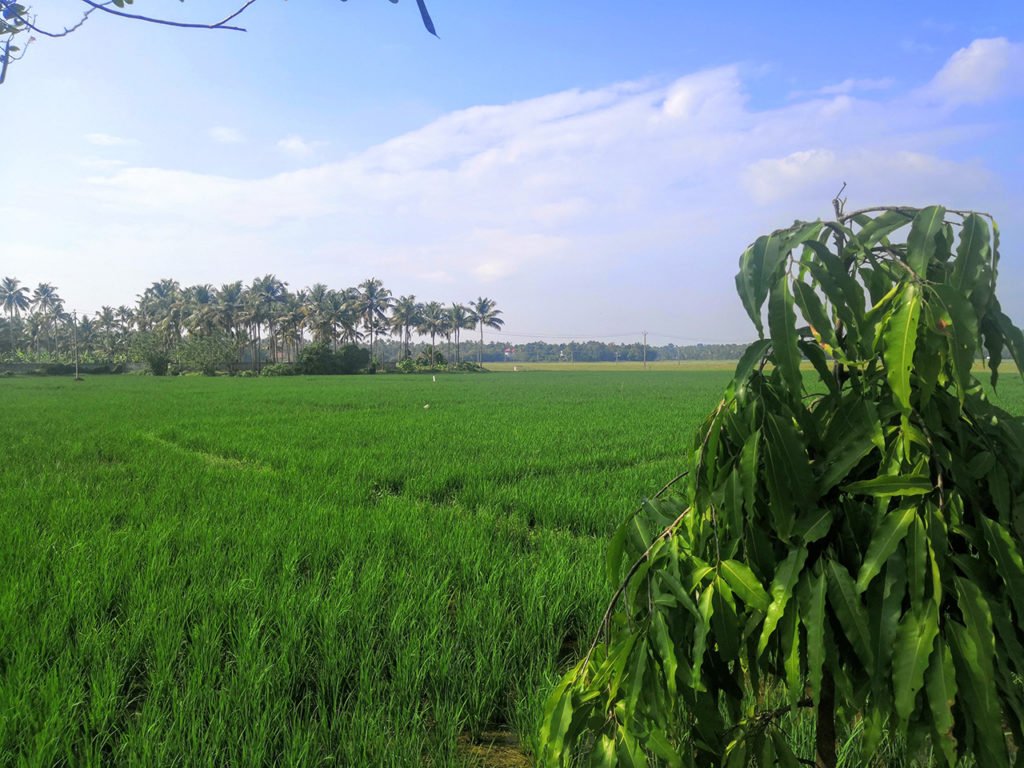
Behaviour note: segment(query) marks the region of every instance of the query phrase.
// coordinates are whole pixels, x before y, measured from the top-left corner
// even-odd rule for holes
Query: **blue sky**
[[[0,250],[0,274],[56,283],[70,306],[81,311],[128,302],[158,277],[214,284],[273,272],[296,289],[320,280],[340,289],[376,275],[396,293],[450,302],[493,296],[505,313],[507,338],[631,339],[648,329],[655,343],[746,341],[754,334],[732,288],[738,255],[757,235],[793,221],[829,215],[831,197],[845,180],[850,206],[941,203],[995,213],[1005,233],[1000,295],[1011,316],[1024,323],[1024,141],[1024,14],[1017,3],[811,4],[640,2],[464,2],[429,0],[440,40],[423,31],[414,0],[327,2],[260,0],[241,19],[248,33],[174,30],[97,16],[68,39],[36,41],[0,87],[5,143],[0,210],[7,232]],[[136,11],[185,19],[218,19],[234,6],[220,0],[135,0]],[[75,19],[77,0],[40,0],[33,5],[40,25],[60,28]]]

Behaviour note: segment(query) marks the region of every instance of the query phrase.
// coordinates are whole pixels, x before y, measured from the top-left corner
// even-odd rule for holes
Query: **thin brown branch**
[[[135,14],[128,13],[108,7],[110,3],[100,3],[93,0],[80,0],[85,4],[96,10],[120,17],[155,24],[180,28],[229,30],[246,32],[245,28],[228,25],[228,22],[245,12],[257,0],[248,0],[234,12],[220,21],[213,23],[198,23],[180,22]]]
[[[91,14],[96,10],[103,10],[102,6],[111,5],[113,0],[98,4],[92,3],[89,4],[98,6],[86,10],[79,21],[70,27],[66,27],[60,32],[51,32],[37,26],[35,22],[35,17],[30,21],[22,15],[16,15],[15,18],[25,25],[26,28],[31,30],[46,37],[53,38],[60,38],[70,34],[78,30],[88,19]]]

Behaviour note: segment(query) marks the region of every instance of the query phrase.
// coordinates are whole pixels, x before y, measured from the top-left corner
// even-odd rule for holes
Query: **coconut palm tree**
[[[21,313],[27,311],[31,304],[27,288],[20,285],[20,281],[12,277],[4,277],[0,282],[0,304],[8,316],[9,326],[10,343],[12,354],[16,352],[14,330],[14,317],[20,318]]]
[[[439,328],[439,333],[444,336],[446,343],[446,364],[450,365],[452,362],[452,341],[453,325],[450,311],[446,307],[442,313],[442,319]]]
[[[294,362],[302,341],[302,329],[305,321],[304,306],[307,300],[305,291],[301,290],[293,294],[288,295],[277,316],[277,323],[284,353],[287,362]]]
[[[104,305],[101,309],[95,316],[95,323],[97,327],[101,344],[105,351],[108,363],[113,363],[115,349],[117,341],[116,330],[117,332],[117,319],[116,312],[112,307]]]
[[[125,305],[119,305],[115,311],[117,322],[118,343],[119,349],[126,350],[129,348],[129,343],[135,322],[135,314],[131,308]]]
[[[391,292],[383,286],[383,282],[376,278],[369,278],[359,285],[359,292],[357,302],[358,311],[364,326],[369,333],[369,343],[372,358],[374,348],[374,340],[380,330],[386,330],[386,314],[393,302]]]
[[[466,306],[454,302],[448,310],[451,328],[454,335],[456,364],[461,363],[460,340],[460,331],[464,329],[472,329],[474,326],[470,313]]]
[[[391,327],[398,332],[403,348],[403,357],[411,357],[411,330],[418,324],[423,305],[416,303],[414,294],[401,297],[395,301],[391,311]]]
[[[499,331],[505,323],[499,316],[503,313],[496,308],[496,302],[490,298],[480,297],[475,301],[470,303],[469,309],[470,317],[480,332],[480,345],[478,351],[478,364],[482,364],[483,340],[483,332],[485,326]]]
[[[51,351],[56,353],[57,316],[63,307],[63,301],[57,292],[58,288],[48,283],[39,283],[33,292],[32,303],[34,310],[48,320],[53,346]]]
[[[278,306],[284,303],[288,296],[287,283],[280,281],[274,274],[267,274],[262,277],[255,278],[248,289],[250,300],[254,305],[252,314],[252,318],[259,334],[259,327],[265,323],[271,345],[271,357],[276,363],[277,357],[277,349],[275,333],[275,323]]]
[[[223,284],[215,292],[215,310],[218,328],[231,337],[238,349],[240,358],[245,337],[242,331],[242,322],[241,318],[245,305],[245,290],[241,280]]]
[[[219,314],[215,290],[211,284],[199,284],[187,287],[182,291],[183,311],[183,323],[191,335],[200,336],[211,336],[219,325]]]
[[[47,330],[47,318],[42,314],[38,312],[34,312],[28,316],[25,326],[26,337],[30,348],[37,358],[40,352],[40,341],[45,338]]]
[[[423,306],[420,316],[420,321],[417,329],[419,333],[424,335],[429,334],[431,338],[430,353],[430,365],[432,369],[435,364],[435,346],[436,336],[443,331],[445,323],[445,309],[439,302],[431,301]]]

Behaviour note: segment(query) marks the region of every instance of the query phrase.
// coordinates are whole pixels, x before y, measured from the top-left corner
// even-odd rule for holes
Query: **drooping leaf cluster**
[[[866,764],[886,733],[900,734],[910,756],[930,747],[939,764],[954,765],[967,754],[986,766],[1007,766],[1024,740],[1024,425],[995,404],[971,369],[981,354],[987,355],[993,388],[1004,350],[1024,364],[1024,339],[997,301],[998,228],[983,215],[930,209],[877,209],[827,222],[801,223],[758,239],[742,254],[736,288],[761,338],[748,348],[723,399],[698,432],[684,489],[675,496],[652,500],[620,527],[608,550],[608,576],[619,586],[592,651],[565,676],[550,698],[542,735],[542,765],[566,765],[579,758],[599,765],[796,765],[814,756],[794,755],[778,721],[791,710],[812,709],[818,714],[818,760],[834,765],[834,734],[862,722],[861,764]]]

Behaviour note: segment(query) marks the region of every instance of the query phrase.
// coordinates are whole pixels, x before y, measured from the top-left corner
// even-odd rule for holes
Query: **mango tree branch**
[[[79,21],[71,27],[66,27],[60,32],[51,32],[37,26],[34,19],[30,21],[22,15],[16,13],[15,18],[23,24],[26,28],[31,30],[46,37],[55,38],[63,37],[79,29],[87,20],[94,10],[106,10],[102,7],[111,4],[113,0],[107,0],[107,2],[98,4],[94,3],[88,4],[95,6],[86,10]]]
[[[120,17],[156,24],[181,28],[216,29],[239,31],[245,32],[245,28],[234,26],[229,26],[227,23],[245,12],[257,0],[248,0],[234,12],[220,21],[213,23],[196,23],[180,22],[128,13],[109,7],[110,3],[99,3],[92,0],[80,0],[94,10],[99,10]]]

